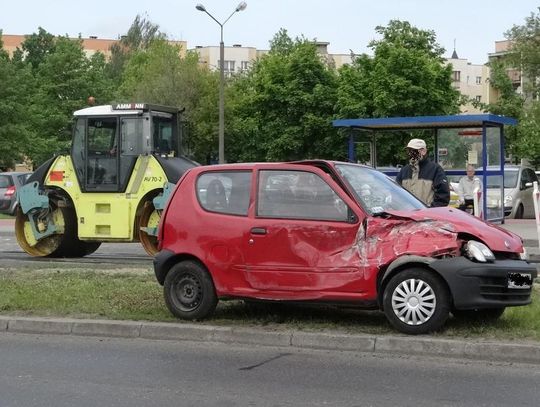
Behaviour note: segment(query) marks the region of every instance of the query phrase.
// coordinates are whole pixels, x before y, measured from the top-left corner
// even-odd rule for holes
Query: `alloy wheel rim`
[[[400,283],[394,290],[392,296],[392,307],[395,314],[402,322],[408,325],[421,325],[427,322],[434,314],[436,307],[436,297],[432,287],[423,280],[415,279],[409,279]]]

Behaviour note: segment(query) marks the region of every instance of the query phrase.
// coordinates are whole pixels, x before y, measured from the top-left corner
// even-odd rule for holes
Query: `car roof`
[[[332,167],[337,164],[352,165],[366,168],[372,170],[376,170],[372,167],[355,163],[335,161],[318,159],[314,160],[308,160],[284,162],[261,162],[239,163],[233,163],[209,165],[194,167],[189,171],[204,172],[209,170],[216,171],[247,170],[250,170],[256,167],[267,168],[290,166],[301,166],[321,168],[322,166],[327,167]]]

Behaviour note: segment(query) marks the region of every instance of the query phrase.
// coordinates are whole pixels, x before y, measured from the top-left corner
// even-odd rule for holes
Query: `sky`
[[[374,27],[387,25],[390,20],[397,19],[407,21],[418,28],[434,31],[439,44],[446,49],[445,56],[450,57],[455,45],[458,56],[478,65],[488,61],[488,53],[495,52],[495,41],[504,40],[504,33],[514,25],[522,25],[530,14],[538,11],[539,1],[532,0],[360,0],[246,0],[247,7],[244,11],[234,14],[224,26],[224,40],[226,47],[235,44],[263,49],[269,49],[269,42],[281,27],[286,29],[291,37],[301,36],[329,43],[328,51],[335,54],[370,53],[369,42],[377,37]],[[196,10],[195,5],[201,2],[218,21],[223,22],[235,10],[238,0],[131,0],[125,1],[103,0],[80,1],[76,0],[0,0],[0,29],[5,34],[30,34],[36,32],[40,26],[53,35],[62,35],[116,39],[127,31],[137,15],[144,16],[168,35],[169,39],[187,41],[187,47],[204,46],[218,46],[220,38],[220,26],[203,12]]]

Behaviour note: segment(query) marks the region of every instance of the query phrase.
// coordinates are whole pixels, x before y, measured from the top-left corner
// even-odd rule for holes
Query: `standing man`
[[[429,207],[434,207],[447,206],[450,199],[449,187],[445,173],[442,167],[438,164],[430,160],[427,156],[427,149],[425,141],[421,139],[411,139],[406,148],[409,159],[409,163],[402,168],[396,178],[396,181],[420,200]]]
[[[473,201],[474,191],[477,187],[481,189],[481,182],[479,178],[475,176],[475,167],[469,163],[467,166],[466,173],[467,175],[461,178],[458,185],[457,189],[457,193],[459,198],[459,209],[465,211],[467,207],[472,208],[474,207]]]

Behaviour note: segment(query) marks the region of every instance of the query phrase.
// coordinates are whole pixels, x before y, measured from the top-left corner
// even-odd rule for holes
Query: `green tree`
[[[259,160],[284,160],[319,157],[326,158],[344,158],[345,143],[337,137],[337,133],[331,126],[336,99],[337,77],[336,72],[329,67],[318,53],[314,43],[303,38],[291,40],[285,30],[280,30],[272,40],[270,52],[254,63],[251,72],[245,77],[238,78],[230,92],[234,95],[234,106],[227,120],[227,139],[226,148],[228,160],[248,161]]]
[[[540,101],[533,101],[526,106],[519,122],[517,131],[520,142],[516,147],[516,153],[521,157],[529,159],[532,165],[533,165],[537,168],[540,167]]]
[[[50,53],[54,52],[55,46],[55,40],[54,36],[41,27],[39,27],[37,32],[25,37],[25,41],[21,45],[22,50],[17,53],[16,59],[24,59],[25,62],[29,64],[35,69],[43,62]]]
[[[488,105],[488,109],[491,113],[515,118],[520,120],[523,112],[524,104],[524,100],[522,96],[515,91],[511,80],[507,72],[509,60],[500,60],[490,63],[491,74],[490,75],[490,85],[499,94],[496,102]],[[519,155],[520,146],[522,142],[518,128],[511,126],[505,128],[505,147],[506,153],[517,158]]]
[[[28,145],[32,145],[35,134],[28,122],[27,107],[30,103],[30,95],[32,95],[32,90],[33,79],[29,69],[19,69],[11,62],[7,53],[3,50],[2,33],[0,29],[0,141],[0,169],[4,170],[13,167],[15,163],[23,161],[26,157]]]
[[[524,94],[529,96],[532,100],[536,100],[540,94],[540,6],[537,13],[532,13],[526,18],[524,25],[515,25],[509,30],[505,34],[511,45],[509,54],[507,58],[512,66],[521,68],[524,85]]]
[[[537,12],[530,14],[522,25],[515,25],[504,34],[510,42],[510,51],[503,59],[492,66],[491,84],[499,93],[499,98],[495,104],[490,105],[490,109],[493,113],[502,114],[517,118],[519,122],[518,126],[509,128],[505,131],[506,150],[516,161],[520,158],[527,158],[536,166],[540,165],[540,144],[538,140],[540,124],[540,109],[538,99],[540,95],[540,7]],[[507,73],[509,69],[521,71],[522,83],[521,93],[517,93]]]
[[[165,39],[155,39],[147,48],[134,51],[125,67],[123,79],[118,92],[118,99],[137,100],[159,104],[174,106],[185,109],[184,118],[191,124],[188,143],[189,151],[197,160],[204,162],[209,148],[213,141],[213,130],[217,122],[217,100],[218,78],[216,74],[201,68],[198,62],[198,57],[196,53],[188,52],[184,58],[180,57],[181,51],[180,47],[170,44]]]
[[[147,49],[154,40],[166,38],[165,34],[161,33],[158,25],[154,24],[142,16],[137,15],[134,20],[127,33],[121,37],[119,41],[111,46],[111,58],[107,65],[107,73],[109,77],[117,82],[121,81],[121,77],[125,66],[131,55],[137,51]]]
[[[97,101],[108,102],[112,95],[112,83],[104,76],[105,60],[102,54],[96,54],[90,58],[87,57],[82,46],[82,40],[72,40],[67,37],[55,37],[55,50],[48,54],[35,71],[39,86],[34,97],[34,102],[29,111],[35,128],[43,139],[44,145],[40,150],[33,153],[33,159],[39,163],[56,152],[67,151],[70,145],[72,116],[73,112],[85,106],[89,96],[95,97]]]
[[[419,29],[404,21],[392,20],[385,26],[376,26],[376,32],[382,37],[371,42],[369,46],[373,51],[373,57],[361,55],[354,60],[352,65],[340,68],[337,109],[338,116],[343,118],[360,117],[365,118],[453,114],[458,112],[460,99],[459,92],[453,88],[451,79],[452,67],[446,64],[443,57],[444,49],[437,43],[434,31]],[[391,133],[380,137],[377,148],[378,162],[388,164],[406,160],[403,153],[395,156],[396,151],[402,152],[405,139],[411,136],[407,133],[397,134]]]

